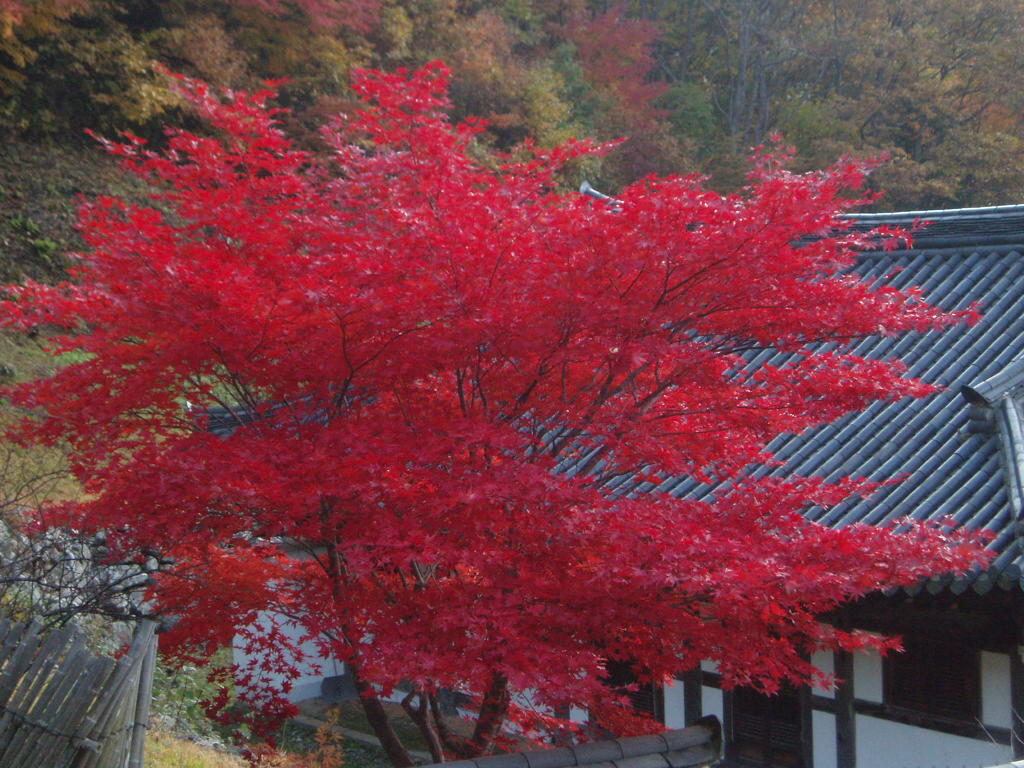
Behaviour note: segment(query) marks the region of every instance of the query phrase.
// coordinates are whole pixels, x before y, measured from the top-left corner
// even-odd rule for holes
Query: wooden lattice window
[[[606,665],[607,675],[604,679],[605,684],[618,692],[626,694],[630,700],[635,710],[649,714],[658,721],[664,722],[664,715],[663,692],[660,686],[649,683],[637,685],[637,678],[631,663],[614,660],[607,660]]]
[[[730,750],[737,762],[776,768],[798,768],[802,765],[801,730],[801,706],[798,692],[790,686],[784,686],[782,690],[770,697],[750,688],[736,688],[732,694],[732,730]]]
[[[884,669],[884,698],[887,706],[964,722],[976,722],[981,716],[980,661],[976,650],[961,645],[938,641],[910,640],[904,639],[904,653],[890,653],[886,658]]]

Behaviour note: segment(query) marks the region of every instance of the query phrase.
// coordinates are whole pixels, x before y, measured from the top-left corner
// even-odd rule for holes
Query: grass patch
[[[248,768],[248,763],[238,756],[184,739],[156,729],[147,735],[144,768]]]
[[[3,366],[2,376],[4,384],[31,380],[52,374],[59,368],[59,361],[46,351],[46,333],[41,333],[34,336],[11,331],[0,332],[0,362]]]
[[[339,704],[328,705],[323,699],[314,699],[301,703],[300,708],[303,713],[323,721],[329,721],[347,729],[373,735],[374,731],[366,717],[363,707],[358,701],[350,701]],[[404,745],[410,749],[428,752],[429,748],[418,727],[412,722],[399,704],[383,701],[383,705],[394,730]],[[465,728],[465,722],[453,717],[448,725],[457,731]]]
[[[323,730],[293,722],[288,722],[278,736],[278,745],[283,752],[298,756],[309,756],[310,768],[321,768],[316,761],[318,756],[328,754],[333,744],[341,747],[341,763],[347,768],[391,768],[391,763],[381,748],[334,735],[327,735]],[[295,764],[295,768],[307,768],[299,759]],[[292,768],[286,760],[281,768]],[[330,717],[339,725],[336,714]]]
[[[328,768],[332,766],[343,766],[347,768],[391,768],[391,764],[381,749],[368,745],[332,737],[325,743],[325,738],[314,729],[296,724],[287,724],[279,735],[280,753],[266,764],[274,768]],[[164,730],[153,730],[147,736],[144,768],[249,768],[249,764],[238,755],[176,736]],[[327,758],[335,744],[341,750],[340,760]]]
[[[313,728],[296,724],[287,724],[279,735],[279,753],[266,764],[275,768],[328,768],[334,764],[346,768],[391,768],[391,764],[382,750],[372,746],[332,736],[327,740]],[[144,768],[249,768],[249,764],[241,757],[229,752],[182,738],[163,730],[153,730],[147,736]],[[335,746],[341,750],[340,760],[325,759]]]
[[[0,516],[17,510],[36,507],[45,499],[68,499],[78,497],[80,490],[66,469],[66,458],[62,448],[42,446],[24,447],[5,440],[0,442]],[[50,375],[59,367],[57,361],[44,350],[44,340],[14,333],[0,333],[0,385],[20,382]],[[0,433],[25,416],[24,412],[12,408],[6,401],[0,400]]]
[[[408,717],[401,706],[388,702],[384,702],[385,709],[397,736],[408,748],[427,752],[429,748],[419,729]],[[337,713],[337,723],[343,727],[369,734],[374,734],[373,729],[366,717],[363,707],[359,702],[353,701],[337,705],[333,708]]]

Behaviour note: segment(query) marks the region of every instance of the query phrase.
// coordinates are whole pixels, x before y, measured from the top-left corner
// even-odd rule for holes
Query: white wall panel
[[[296,702],[320,695],[322,678],[332,676],[341,675],[344,670],[344,664],[333,659],[324,659],[320,657],[314,644],[308,641],[300,647],[308,656],[302,663],[296,664],[298,675],[290,678],[291,688],[286,697],[291,701]],[[236,665],[247,667],[259,658],[257,654],[247,655],[241,647],[241,640],[236,637],[233,646],[233,660]],[[283,633],[296,641],[305,632],[285,619],[281,619]],[[272,686],[279,688],[286,678],[283,674],[263,672],[262,679]],[[269,614],[263,613],[257,623],[264,623],[269,629],[270,623]]]
[[[1012,761],[1011,747],[901,724],[864,715],[858,715],[856,719],[856,736],[857,764],[866,768],[980,768]]]
[[[854,694],[857,699],[879,703],[883,702],[882,657],[876,652],[854,653]]]
[[[987,652],[981,652],[982,720],[984,724],[1006,728],[1012,728],[1010,680],[1010,655]]]
[[[724,721],[724,711],[722,691],[716,688],[706,686],[702,686],[702,709],[703,715],[715,715],[720,721]]]
[[[673,729],[686,727],[684,695],[685,684],[680,679],[665,684],[664,689],[664,720],[667,728]]]
[[[814,768],[836,768],[837,763],[836,746],[836,735],[835,718],[832,713],[818,711],[814,711],[812,715],[813,743],[813,754]]]
[[[833,651],[817,651],[812,655],[811,660],[814,666],[829,676],[834,674],[834,660]],[[834,691],[830,688],[823,688],[816,685],[813,688],[813,694],[824,696],[830,698],[834,698]],[[816,763],[815,768],[818,768]]]

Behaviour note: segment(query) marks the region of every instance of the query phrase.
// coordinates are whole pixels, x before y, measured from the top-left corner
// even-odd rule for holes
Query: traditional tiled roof
[[[827,426],[775,439],[768,448],[785,463],[778,468],[756,470],[756,474],[822,476],[828,479],[861,477],[877,481],[906,477],[902,482],[884,487],[868,499],[849,500],[831,509],[810,511],[811,519],[836,528],[856,523],[883,524],[898,518],[945,521],[990,532],[995,559],[987,570],[959,579],[937,577],[921,587],[936,592],[949,588],[956,592],[971,588],[983,594],[995,586],[1024,589],[1024,558],[1020,538],[1024,507],[1024,205],[852,216],[858,229],[886,225],[914,228],[912,246],[893,251],[863,253],[854,271],[867,279],[879,278],[896,287],[920,286],[929,302],[949,311],[979,304],[984,317],[976,325],[894,338],[867,337],[851,350],[872,358],[899,358],[907,364],[910,375],[944,388],[928,398],[876,404]],[[211,430],[224,434],[254,419],[249,412],[230,413],[223,409],[210,409]],[[659,488],[677,495],[701,498],[713,494],[715,489],[687,478],[666,480]],[[784,364],[786,355],[767,351],[750,363]],[[607,485],[625,493],[639,491],[625,476]],[[572,474],[572,465],[560,469]]]
[[[901,517],[935,521],[951,519],[959,525],[990,532],[995,559],[988,569],[960,579],[938,577],[921,587],[930,591],[974,589],[983,594],[994,586],[1024,588],[1024,556],[1021,551],[1020,524],[1024,494],[1024,258],[1024,205],[993,208],[856,216],[856,226],[912,225],[920,219],[935,222],[914,234],[912,247],[892,252],[864,253],[854,271],[866,278],[882,278],[895,287],[919,286],[930,302],[946,310],[963,309],[977,302],[984,316],[976,325],[894,338],[866,337],[852,351],[872,358],[899,358],[908,365],[909,375],[943,387],[943,392],[923,399],[906,398],[894,403],[878,403],[829,425],[775,439],[768,448],[784,462],[781,467],[757,470],[755,474],[822,476],[826,478],[862,477],[877,481],[905,477],[904,481],[885,487],[867,499],[851,499],[833,508],[812,510],[808,517],[837,529],[854,523],[883,524]],[[679,496],[705,497],[715,490],[688,479],[667,481],[661,488]],[[782,364],[786,356],[769,351],[752,362]]]
[[[578,745],[503,754],[439,764],[447,768],[692,768],[711,765],[717,762],[721,755],[721,728],[717,718],[707,717],[690,727],[652,735],[591,742]]]
[[[913,229],[912,246],[914,250],[956,249],[969,251],[980,247],[1011,246],[1020,246],[1024,240],[1024,204],[978,208],[853,215],[855,226],[864,228],[888,225]]]

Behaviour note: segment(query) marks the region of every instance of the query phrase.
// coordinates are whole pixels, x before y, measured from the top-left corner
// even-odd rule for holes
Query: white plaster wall
[[[700,664],[701,670],[706,672],[717,673],[718,671],[718,666],[717,662],[704,660]]]
[[[1001,745],[896,723],[864,715],[856,715],[856,745],[858,765],[870,768],[980,768],[1012,761],[1012,751],[1008,745]],[[815,768],[823,768],[815,762]]]
[[[685,705],[684,696],[685,684],[680,680],[675,680],[666,683],[663,690],[664,704],[664,720],[667,728],[673,729],[685,727]]]
[[[703,715],[715,715],[720,721],[724,721],[724,709],[722,691],[719,689],[706,686],[702,686],[702,709]]]
[[[982,720],[984,724],[1006,728],[1012,728],[1010,680],[1010,655],[987,652],[981,652]]]
[[[275,688],[279,688],[289,678],[292,686],[286,696],[292,703],[319,696],[323,678],[343,674],[344,664],[333,659],[325,659],[319,656],[315,646],[312,642],[308,641],[299,646],[308,656],[301,664],[297,664],[299,675],[292,677],[273,672],[263,672],[263,680]],[[243,668],[253,668],[253,661],[261,668],[268,665],[260,665],[258,655],[244,653],[241,639],[236,637],[233,644],[233,662]],[[305,633],[291,622],[282,625],[282,632],[296,641]],[[261,614],[259,622],[269,626],[270,621],[267,614]]]
[[[854,691],[857,699],[879,703],[883,702],[883,683],[882,658],[877,652],[855,653],[853,662],[854,668]]]
[[[811,660],[813,665],[824,673],[830,676],[834,674],[834,656],[832,651],[819,651],[812,654]],[[834,698],[834,690],[831,688],[825,688],[815,685],[812,690],[812,693],[830,698]],[[818,768],[817,761],[814,768]]]
[[[832,713],[815,711],[812,714],[812,734],[813,762],[814,768],[836,768],[837,762],[835,717]],[[866,762],[861,764],[875,768]]]

